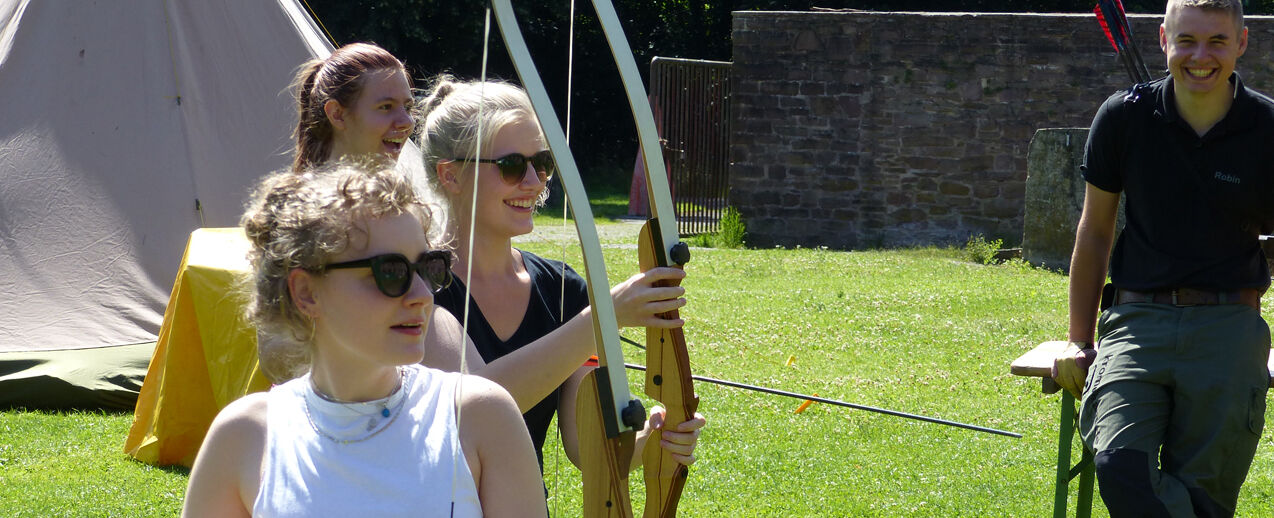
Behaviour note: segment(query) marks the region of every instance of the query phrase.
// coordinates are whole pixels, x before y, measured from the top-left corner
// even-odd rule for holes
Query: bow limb
[[[626,377],[615,314],[599,240],[587,196],[566,138],[526,44],[509,0],[493,0],[492,5],[498,25],[520,79],[531,100],[535,114],[554,158],[575,219],[576,229],[580,239],[600,366],[587,376],[581,385],[577,406],[581,470],[584,476],[584,516],[631,516],[627,478],[636,432],[644,424],[645,412],[640,401],[632,398]]]
[[[682,267],[690,259],[688,246],[680,241],[661,143],[639,71],[618,17],[610,0],[592,0],[621,76],[638,131],[650,203],[650,218],[643,227],[639,241],[639,264],[642,271],[657,267]],[[670,329],[646,328],[647,366],[645,393],[666,407],[665,424],[674,426],[694,417],[699,401],[694,391],[692,376],[683,330],[679,327]],[[646,518],[675,516],[678,503],[688,475],[688,467],[673,458],[661,445],[661,430],[653,430],[643,450],[643,469],[647,498],[644,514]],[[679,319],[678,311],[674,310],[660,315],[664,319]],[[661,282],[655,286],[675,286],[681,281]]]

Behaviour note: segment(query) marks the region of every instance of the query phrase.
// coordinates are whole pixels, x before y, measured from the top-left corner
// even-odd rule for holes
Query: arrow
[[[1124,8],[1120,0],[1100,0],[1093,10],[1102,29],[1132,81],[1137,84],[1148,82],[1153,79],[1146,66],[1132,38],[1132,33],[1125,14]]]
[[[813,401],[838,406],[927,422],[1015,438],[1022,438],[1021,434],[931,417],[857,404],[826,398],[736,382],[711,378],[699,375],[692,375],[693,380],[698,381],[797,399],[805,401]],[[641,365],[625,363],[625,367],[632,370],[645,371],[646,367]]]

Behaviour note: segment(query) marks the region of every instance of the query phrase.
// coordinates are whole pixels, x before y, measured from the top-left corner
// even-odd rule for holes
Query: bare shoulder
[[[480,411],[498,411],[505,406],[510,406],[516,413],[517,407],[511,395],[505,389],[495,382],[476,375],[463,375],[460,392],[457,398],[459,404],[466,412],[471,410]]]
[[[220,411],[214,420],[209,432],[209,437],[218,432],[223,433],[258,435],[263,439],[266,428],[266,417],[268,409],[268,402],[267,393],[259,392],[246,395],[232,402]]]
[[[245,396],[229,404],[219,412],[208,431],[196,462],[196,468],[201,464],[212,464],[220,470],[224,469],[244,473],[258,473],[266,440],[268,401],[266,393],[253,393]]]
[[[496,383],[474,375],[465,375],[457,398],[458,404],[462,409],[459,430],[460,440],[480,495],[484,516],[526,516],[529,509],[545,509],[542,481],[530,436],[512,396]]]
[[[436,331],[439,337],[446,338],[453,338],[457,339],[462,336],[463,331],[460,322],[454,315],[444,308],[439,307],[435,307],[431,319],[431,332]]]
[[[191,474],[182,513],[183,517],[216,516],[246,516],[260,485],[260,473],[266,440],[268,400],[266,393],[254,393],[240,398],[221,410],[213,421],[196,458]]]
[[[483,474],[484,459],[495,459],[500,457],[499,451],[505,446],[506,434],[520,430],[529,438],[520,413],[511,395],[496,383],[477,375],[461,375],[461,381],[457,386],[455,397],[457,409],[457,428],[461,444],[469,463],[470,469],[480,487]]]
[[[522,423],[522,417],[512,396],[497,383],[476,375],[464,375],[457,397],[457,402],[463,417],[460,424],[462,434],[473,433],[484,435],[487,431],[500,429],[500,427]]]
[[[458,320],[449,311],[436,306],[430,319],[429,327],[425,339],[425,354],[421,363],[429,367],[452,372],[458,371],[460,366],[461,349],[465,344],[463,330]]]

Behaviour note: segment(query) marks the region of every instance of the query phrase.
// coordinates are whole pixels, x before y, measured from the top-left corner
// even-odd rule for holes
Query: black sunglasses
[[[404,255],[395,253],[385,254],[359,260],[328,264],[322,269],[326,270],[370,267],[378,289],[385,295],[392,298],[401,297],[409,291],[412,281],[412,272],[418,274],[428,285],[432,293],[437,293],[451,284],[453,277],[450,269],[451,255],[449,251],[441,250],[424,251],[414,263],[409,261]]]
[[[556,166],[552,154],[548,149],[530,156],[514,153],[493,159],[452,159],[458,161],[465,162],[494,163],[500,171],[502,180],[508,185],[515,185],[521,182],[525,176],[526,166],[528,162],[533,166],[541,182],[548,182],[556,172]]]

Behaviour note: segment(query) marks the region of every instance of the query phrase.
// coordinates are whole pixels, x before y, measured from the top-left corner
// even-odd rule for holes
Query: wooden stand
[[[1054,496],[1054,518],[1064,518],[1066,514],[1070,482],[1079,476],[1076,517],[1087,518],[1091,515],[1094,475],[1093,452],[1081,444],[1080,460],[1071,467],[1072,452],[1077,412],[1075,398],[1068,392],[1062,391],[1058,430],[1058,456]],[[1041,344],[1012,362],[1010,372],[1015,375],[1041,378],[1042,391],[1046,394],[1058,393],[1061,389],[1050,375],[1054,359],[1066,349],[1068,343],[1064,341],[1050,341]]]

